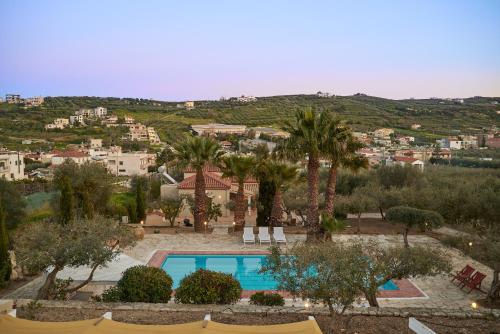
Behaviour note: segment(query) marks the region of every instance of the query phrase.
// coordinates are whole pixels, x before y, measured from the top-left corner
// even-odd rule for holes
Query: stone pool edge
[[[192,255],[196,254],[203,255],[267,255],[271,253],[265,250],[217,251],[189,251],[167,250],[154,250],[147,262],[148,266],[160,268],[168,255]],[[408,279],[402,279],[400,280],[392,280],[399,290],[383,290],[378,292],[377,298],[386,299],[427,299],[429,298],[421,289],[416,286],[416,284]],[[284,291],[266,290],[243,290],[241,296],[244,299],[248,298],[254,293],[259,291],[272,292],[277,292],[285,298],[293,298],[290,294]]]

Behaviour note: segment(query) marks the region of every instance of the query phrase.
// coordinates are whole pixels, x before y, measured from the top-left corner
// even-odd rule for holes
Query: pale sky
[[[359,92],[387,98],[500,96],[500,1],[475,0],[313,1],[257,0],[250,1],[84,0],[0,0],[0,96],[9,93],[51,96],[81,95],[154,98],[164,100],[209,99],[243,95],[266,96],[324,91],[340,95],[349,95]]]

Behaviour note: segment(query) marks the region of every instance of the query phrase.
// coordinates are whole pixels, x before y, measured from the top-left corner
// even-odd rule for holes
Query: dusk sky
[[[500,96],[500,0],[366,1],[257,1],[172,1],[82,0],[50,1],[0,0],[0,96],[10,93],[50,96],[80,95],[153,98],[163,100],[209,99],[243,95],[266,96],[324,91],[340,95],[350,95],[358,92],[389,98],[438,97]]]

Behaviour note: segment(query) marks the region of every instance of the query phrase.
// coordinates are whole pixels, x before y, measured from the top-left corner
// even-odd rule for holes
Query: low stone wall
[[[181,312],[189,312],[224,313],[228,314],[245,313],[300,313],[313,315],[318,314],[328,314],[328,309],[320,306],[309,308],[289,306],[279,307],[270,307],[250,305],[191,305],[168,303],[169,304],[137,303],[107,303],[72,301],[43,301],[38,301],[42,307],[51,308],[63,308],[103,310],[103,313],[108,311],[119,310],[130,310],[160,312],[160,311]],[[500,319],[500,309],[483,309],[479,310],[465,309],[421,308],[376,308],[368,307],[366,308],[356,308],[347,310],[345,314],[358,315],[402,317],[416,317],[420,318],[437,317],[445,317],[461,319],[473,318],[476,319]],[[17,308],[26,305],[33,300],[27,299],[21,299],[16,301]]]

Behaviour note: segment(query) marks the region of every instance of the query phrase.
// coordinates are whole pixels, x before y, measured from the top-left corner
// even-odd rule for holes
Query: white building
[[[379,138],[387,139],[391,137],[390,136],[394,134],[394,130],[389,128],[381,128],[374,131],[373,132],[374,137]]]
[[[71,160],[77,164],[82,164],[89,161],[90,160],[90,156],[86,153],[79,151],[65,151],[63,152],[59,152],[52,156],[51,161],[52,165],[56,166],[61,164],[65,161],[67,160]]]
[[[241,135],[245,134],[246,130],[246,125],[232,125],[213,123],[209,124],[197,125],[191,125],[192,130],[199,136],[203,135],[226,134],[236,134]]]
[[[45,125],[45,129],[49,130],[50,129],[62,129],[69,125],[70,123],[69,119],[63,118],[56,118],[51,124],[47,124]]]
[[[161,143],[159,135],[157,133],[153,127],[147,127],[148,139],[150,143],[151,144],[156,145]]]
[[[24,99],[24,102],[25,106],[30,107],[32,106],[33,107],[42,105],[44,101],[44,97],[40,96],[36,96],[38,97],[32,97]]]
[[[290,134],[287,132],[282,130],[266,127],[254,127],[249,129],[255,131],[255,138],[260,138],[261,133],[270,137],[279,138],[285,138],[285,139],[290,137]]]
[[[80,108],[77,112],[76,110],[75,115],[81,115],[84,117],[93,117],[102,118],[106,116],[107,114],[107,108],[101,107],[97,107],[95,108]]]
[[[92,149],[101,148],[102,146],[102,139],[93,138],[89,140],[89,147]]]
[[[386,161],[386,164],[389,166],[394,165],[398,165],[403,166],[410,165],[417,168],[421,171],[425,170],[424,169],[424,162],[418,159],[407,157],[396,156],[392,158],[391,158]]]
[[[5,151],[0,151],[0,178],[4,177],[5,179],[10,181],[22,179],[26,178],[24,174],[24,161],[23,163],[24,156],[21,152]]]
[[[123,153],[120,151],[116,152],[109,152],[107,159],[107,168],[112,174],[119,175],[127,176],[138,175],[143,175],[148,173],[148,167],[155,165],[155,155],[144,152],[137,152]]]
[[[124,123],[127,124],[133,124],[135,123],[135,119],[134,118],[129,116],[125,116],[124,119]]]
[[[245,102],[243,103],[253,102],[257,100],[257,98],[253,96],[248,96],[242,95],[241,97],[237,97],[236,100],[239,102]]]
[[[107,114],[107,108],[101,107],[97,107],[95,108],[94,109],[94,115],[95,117],[102,118],[106,116]]]
[[[149,141],[150,144],[156,145],[161,143],[160,139],[157,133],[153,127],[148,127],[140,123],[132,124],[127,125],[129,128],[129,133],[123,138],[133,141],[135,140],[140,141]]]
[[[195,102],[193,101],[186,101],[185,103],[184,101],[184,106],[187,110],[191,110],[195,108]]]
[[[77,123],[82,124],[84,123],[84,116],[82,115],[73,115],[69,117],[69,122],[72,126],[73,125]]]

